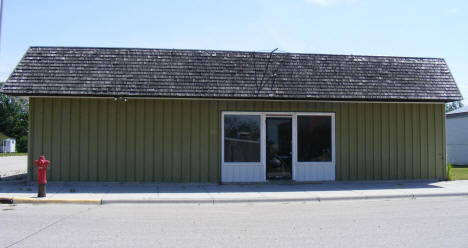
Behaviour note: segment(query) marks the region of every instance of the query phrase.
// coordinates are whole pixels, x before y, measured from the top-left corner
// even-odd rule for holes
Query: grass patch
[[[453,177],[452,166],[453,168],[452,164],[448,163],[450,164],[447,164],[446,168],[447,172],[447,176],[446,179],[450,181],[453,180],[454,180]]]
[[[452,176],[453,180],[468,180],[468,165],[453,165],[452,168]]]
[[[0,157],[4,157],[17,156],[27,156],[27,153],[0,153]]]

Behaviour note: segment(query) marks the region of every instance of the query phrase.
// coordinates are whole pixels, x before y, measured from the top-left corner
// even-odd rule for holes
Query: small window
[[[297,130],[298,160],[300,162],[328,162],[332,161],[332,117],[330,116],[303,115],[297,117],[297,123],[298,127]]]
[[[260,115],[224,115],[224,158],[225,162],[260,162]]]

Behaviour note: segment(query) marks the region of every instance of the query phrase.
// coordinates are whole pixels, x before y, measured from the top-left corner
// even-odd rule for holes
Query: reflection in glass
[[[292,148],[291,144],[292,130],[292,118],[266,118],[266,148],[267,154],[266,159],[267,179],[290,179],[292,172],[291,166],[292,158]]]
[[[225,162],[260,162],[260,115],[224,115],[224,158]]]

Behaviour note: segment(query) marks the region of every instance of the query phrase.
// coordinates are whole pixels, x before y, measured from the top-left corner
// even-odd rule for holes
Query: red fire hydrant
[[[38,183],[38,197],[45,197],[46,195],[46,189],[47,179],[46,172],[47,168],[50,163],[50,161],[46,160],[44,156],[42,154],[37,161],[36,159],[34,162],[38,170],[38,177],[37,175]]]

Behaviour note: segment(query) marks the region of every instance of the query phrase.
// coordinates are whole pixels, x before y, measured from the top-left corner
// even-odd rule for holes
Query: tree
[[[464,106],[464,104],[460,101],[454,101],[456,102],[447,103],[445,106],[445,111],[448,112],[458,109]]]
[[[0,94],[0,132],[2,132],[6,135],[16,139],[16,150],[19,152],[27,152],[27,146],[28,124],[28,112],[27,110],[28,104],[27,100],[18,98],[11,97],[4,94]],[[4,84],[0,83],[0,87]]]

